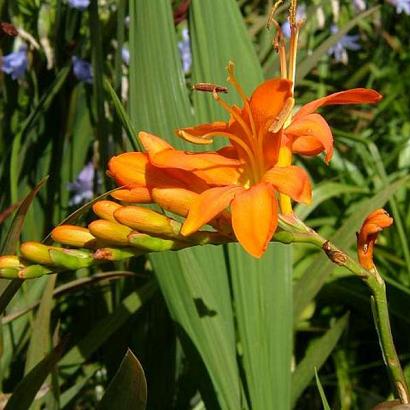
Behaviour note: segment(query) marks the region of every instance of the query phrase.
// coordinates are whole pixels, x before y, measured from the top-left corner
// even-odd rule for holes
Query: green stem
[[[385,283],[375,267],[371,270],[364,269],[359,263],[355,261],[344,252],[339,249],[331,242],[326,240],[313,230],[294,217],[286,217],[282,216],[280,219],[280,226],[284,231],[279,233],[274,236],[274,240],[278,240],[285,243],[298,242],[309,243],[320,248],[324,251],[331,262],[344,267],[364,281],[371,291],[372,295],[372,309],[383,357],[396,392],[397,396],[403,404],[408,404],[410,399],[406,381],[404,375],[395,347],[391,330]]]
[[[395,347],[391,331],[385,283],[375,268],[374,271],[374,275],[370,276],[367,283],[372,292],[372,309],[375,323],[378,334],[384,361],[388,369],[397,394],[400,399],[401,403],[405,404],[409,403],[409,396],[408,389],[405,378]]]

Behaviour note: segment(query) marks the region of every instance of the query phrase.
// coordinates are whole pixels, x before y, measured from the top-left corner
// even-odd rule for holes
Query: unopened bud
[[[102,219],[108,220],[109,221],[116,222],[116,221],[113,214],[117,210],[122,207],[121,205],[115,202],[107,200],[103,200],[95,203],[92,208],[95,214]]]
[[[152,189],[152,197],[155,202],[164,209],[165,209],[179,215],[186,217],[188,214],[191,203],[197,198],[199,194],[184,188],[178,188],[158,187]]]
[[[89,224],[88,227],[91,233],[97,238],[109,243],[120,245],[128,245],[128,235],[132,233],[132,229],[124,225],[119,224],[114,222],[103,220],[96,220]]]
[[[18,276],[20,269],[16,268],[0,268],[0,278],[7,279],[14,279],[18,278]]]
[[[48,265],[52,265],[53,263],[49,253],[49,250],[54,248],[42,244],[37,242],[24,242],[20,247],[20,251],[24,258],[28,259],[30,261],[41,264]],[[58,249],[57,247],[53,249]]]
[[[124,206],[114,212],[114,216],[117,221],[134,229],[140,231],[155,234],[169,236],[176,236],[179,232],[180,224],[164,215],[147,208],[136,206]]]
[[[12,255],[6,255],[4,256],[0,256],[0,269],[7,268],[15,268],[19,269],[23,267],[23,263],[20,260],[18,256]]]
[[[87,228],[82,227],[73,225],[60,225],[53,229],[51,236],[53,240],[62,244],[77,247],[91,248],[95,246],[96,242],[95,238],[90,232]]]

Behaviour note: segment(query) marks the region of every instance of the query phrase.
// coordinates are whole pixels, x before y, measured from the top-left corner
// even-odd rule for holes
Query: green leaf
[[[321,337],[310,344],[303,359],[297,366],[292,376],[292,407],[296,404],[297,400],[314,376],[316,367],[320,369],[336,345],[340,337],[348,322],[348,313],[340,319]]]
[[[153,294],[157,288],[154,282],[149,282],[137,291],[124,298],[114,312],[97,322],[87,335],[66,353],[59,365],[68,367],[79,364],[87,360],[95,351],[99,349],[101,345],[133,315]]]
[[[2,247],[1,255],[16,254],[16,250],[21,232],[23,228],[24,220],[31,204],[38,192],[47,181],[48,177],[44,177],[24,199],[19,206],[17,210],[9,230]],[[0,280],[0,313],[3,313],[10,301],[20,288],[22,283],[20,279],[16,279],[11,281],[5,280]]]
[[[128,409],[143,410],[146,408],[147,396],[147,385],[143,368],[138,360],[129,348],[123,359],[117,372],[114,376],[104,396],[99,404],[98,403],[97,409],[102,410],[110,410],[114,408],[117,410],[130,410]]]
[[[117,94],[107,79],[105,79],[104,84],[106,89],[110,95],[112,101],[117,114],[127,135],[127,136],[132,148],[136,151],[142,151],[142,147],[137,138],[137,132],[132,125],[131,121]]]
[[[185,353],[198,364],[199,381],[206,390],[201,390],[204,400],[212,403],[214,407],[218,405],[202,365],[198,360],[198,354],[204,363],[222,409],[241,408],[242,389],[236,360],[235,339],[228,278],[222,248],[206,247],[189,249],[176,253],[169,252],[150,256],[157,278],[171,314],[177,325],[184,342]],[[154,132],[166,139],[179,148],[192,146],[172,136],[174,129],[191,123],[193,117],[183,76],[177,45],[171,7],[168,1],[134,0],[130,3],[131,26],[130,31],[130,118],[135,129]],[[155,78],[151,75],[155,66]],[[152,50],[161,50],[160,54]]]
[[[291,246],[279,244],[271,244],[263,257],[259,261],[247,254],[237,245],[228,245],[228,252],[231,270],[231,276],[237,323],[240,341],[240,356],[243,362],[251,403],[250,409],[290,409],[292,341],[293,337],[292,292],[292,250]]]
[[[316,382],[322,402],[323,408],[325,410],[331,410],[331,409],[328,402],[323,388],[317,373],[317,369],[316,367],[314,368],[315,374],[315,378]]]
[[[52,351],[39,363],[22,379],[15,389],[12,395],[5,406],[5,410],[27,410],[33,401],[37,393],[47,377],[56,365],[62,354],[64,346],[60,344]]]

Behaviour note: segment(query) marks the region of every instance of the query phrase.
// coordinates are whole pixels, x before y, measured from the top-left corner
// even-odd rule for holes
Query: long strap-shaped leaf
[[[257,410],[290,408],[290,368],[292,349],[292,281],[291,248],[286,246],[274,244],[260,261],[248,256],[240,247],[235,245],[229,246],[228,252],[234,298],[235,314],[237,321],[241,351],[246,381],[250,398],[250,408]],[[193,56],[193,82],[209,82],[226,85],[226,66],[229,60],[235,63],[238,80],[248,96],[256,86],[263,81],[263,74],[236,2],[232,0],[206,0],[193,0],[190,17],[190,22]],[[222,119],[227,115],[216,105],[211,96],[197,93],[193,98],[197,120],[204,122]],[[240,98],[230,86],[226,99],[231,103],[241,104]]]
[[[172,316],[183,334],[195,347],[205,365],[212,382],[220,407],[224,409],[242,409],[240,379],[236,359],[234,328],[230,302],[230,293],[222,249],[207,247],[203,249],[187,250],[179,253],[154,255],[151,258],[160,286]],[[175,145],[182,148],[183,144],[172,137],[173,128],[192,122],[188,96],[183,77],[177,47],[170,6],[168,0],[130,0],[131,17],[130,42],[131,65],[130,70],[130,115],[133,126],[138,130],[144,130],[157,133],[162,137],[170,140]]]

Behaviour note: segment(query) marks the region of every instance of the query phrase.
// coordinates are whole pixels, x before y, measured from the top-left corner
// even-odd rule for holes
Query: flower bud
[[[23,263],[20,260],[18,256],[12,255],[6,255],[4,256],[0,256],[0,269],[7,268],[14,268],[19,269],[23,267]]]
[[[199,194],[184,188],[165,187],[152,188],[152,197],[155,203],[156,203],[163,208],[176,214],[187,217],[191,202],[196,199]]]
[[[357,246],[359,262],[365,269],[369,270],[374,267],[373,258],[373,253],[374,245],[378,235],[383,229],[393,225],[393,218],[383,209],[377,209],[367,216],[357,236]]]
[[[108,243],[119,245],[128,245],[128,235],[132,233],[132,229],[124,225],[113,222],[100,219],[92,222],[88,226],[91,233],[96,237]]]
[[[120,189],[113,192],[111,194],[112,197],[118,200],[129,203],[149,203],[153,202],[150,192],[146,187],[136,187],[129,189]]]
[[[48,265],[52,265],[53,263],[49,253],[49,249],[59,249],[48,246],[42,244],[37,242],[24,242],[20,247],[20,251],[24,258],[28,259],[30,261],[41,264]]]
[[[169,236],[178,235],[180,226],[177,222],[161,214],[150,209],[136,206],[124,206],[114,212],[114,216],[117,221],[136,230],[154,234]]]
[[[95,214],[102,219],[108,220],[109,221],[116,222],[116,221],[113,214],[118,209],[123,207],[119,204],[115,202],[107,200],[103,200],[95,203],[92,208]]]
[[[73,225],[60,225],[53,229],[51,236],[53,240],[62,244],[76,247],[80,247],[91,248],[95,246],[96,242],[95,238],[90,232],[87,228],[82,227]]]

